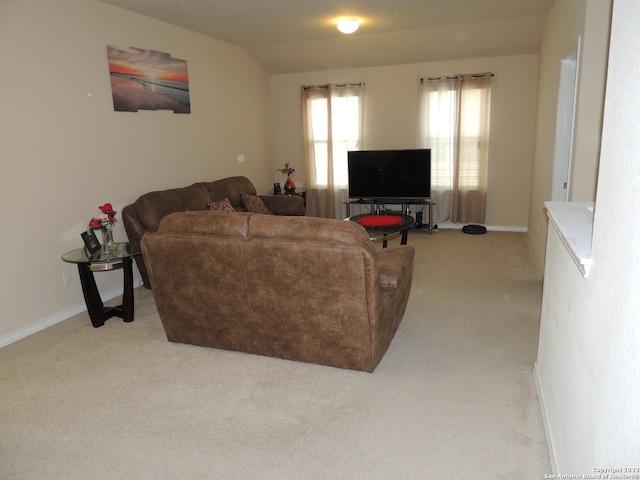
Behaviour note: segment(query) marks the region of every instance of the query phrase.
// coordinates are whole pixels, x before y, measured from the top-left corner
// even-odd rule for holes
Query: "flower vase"
[[[290,194],[294,193],[295,191],[295,183],[293,182],[292,175],[288,173],[287,179],[284,185],[284,189],[285,193]]]
[[[116,250],[116,244],[113,238],[113,232],[112,228],[105,227],[101,228],[103,240],[103,252],[112,252]]]

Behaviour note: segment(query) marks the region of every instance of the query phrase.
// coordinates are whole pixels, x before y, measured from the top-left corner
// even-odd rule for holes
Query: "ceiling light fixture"
[[[337,27],[339,31],[345,34],[350,34],[355,32],[359,27],[359,21],[356,19],[343,19],[338,22]]]

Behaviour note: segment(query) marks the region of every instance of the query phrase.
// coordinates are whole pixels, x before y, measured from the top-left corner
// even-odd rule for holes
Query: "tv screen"
[[[367,199],[397,198],[425,199],[431,197],[431,149],[414,149],[410,150],[376,150],[348,151],[348,186],[350,198]]]

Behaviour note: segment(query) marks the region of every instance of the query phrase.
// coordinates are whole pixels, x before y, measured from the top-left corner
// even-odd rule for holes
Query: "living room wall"
[[[0,243],[3,252],[0,335],[0,345],[78,312],[84,306],[76,266],[61,262],[60,257],[65,251],[82,246],[80,235],[100,204],[111,202],[120,213],[123,207],[147,191],[173,187],[240,174],[251,178],[259,190],[265,193],[273,177],[269,75],[241,48],[93,0],[5,0],[0,3],[0,57],[3,73],[3,87],[0,91],[0,140],[3,168],[0,177],[0,198],[3,209],[3,225]],[[157,50],[188,61],[192,114],[175,114],[171,111],[114,112],[107,63],[106,44]],[[101,292],[114,295],[122,285],[121,271],[96,274]],[[127,238],[121,222],[115,229],[116,241]],[[62,275],[71,271],[74,284],[64,287]],[[241,163],[236,160],[241,153],[247,159]]]
[[[417,144],[417,119],[418,77],[461,73],[476,73],[490,71],[495,74],[492,84],[491,134],[486,225],[508,229],[525,230],[528,222],[529,201],[533,156],[538,70],[538,55],[525,55],[521,56],[497,57],[367,68],[321,71],[308,73],[271,75],[271,92],[273,105],[274,157],[278,163],[290,162],[299,172],[297,179],[303,179],[300,85],[349,82],[366,82],[364,133],[363,149],[415,148]]]
[[[561,60],[573,48],[580,37],[582,41],[579,65],[574,132],[574,148],[570,178],[569,201],[595,201],[596,194],[602,117],[605,86],[611,7],[611,0],[556,0],[547,20],[540,52],[539,100],[537,110],[535,150],[529,222],[529,234],[540,263],[544,263],[547,229],[547,218],[543,203],[552,199],[553,176],[556,133],[556,123]]]
[[[637,27],[640,5],[636,0],[616,0],[613,4],[613,19],[602,137],[602,156],[597,179],[596,211],[590,257],[593,263],[588,279],[581,275],[566,247],[552,229],[547,254],[539,345],[536,366],[537,385],[555,478],[587,478],[596,474],[604,467],[612,467],[614,474],[602,473],[601,478],[635,477],[640,461],[640,405],[637,400],[640,389],[640,335],[638,281],[640,266],[640,231],[628,227],[628,219],[637,216],[640,184],[640,164],[637,158],[640,147],[639,128],[640,90],[634,83],[640,71],[640,62],[637,52],[640,47],[640,34]],[[628,465],[633,473],[624,473]]]

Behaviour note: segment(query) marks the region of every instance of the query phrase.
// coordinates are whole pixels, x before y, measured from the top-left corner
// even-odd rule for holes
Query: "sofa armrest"
[[[134,204],[131,204],[124,207],[121,214],[128,239],[130,243],[139,245],[146,230],[139,218]],[[139,255],[134,258],[136,263],[145,287],[150,289],[150,281],[144,260],[142,255]]]
[[[146,229],[138,217],[135,205],[131,204],[124,207],[121,214],[129,242],[139,244]]]
[[[259,197],[263,200],[267,208],[276,215],[285,216],[304,216],[306,212],[305,210],[303,197],[299,196],[279,195],[260,195]]]
[[[381,289],[397,289],[403,286],[407,279],[411,280],[413,271],[413,262],[415,254],[415,249],[411,246],[400,246],[402,247],[388,248],[379,252],[378,263],[378,269]]]

